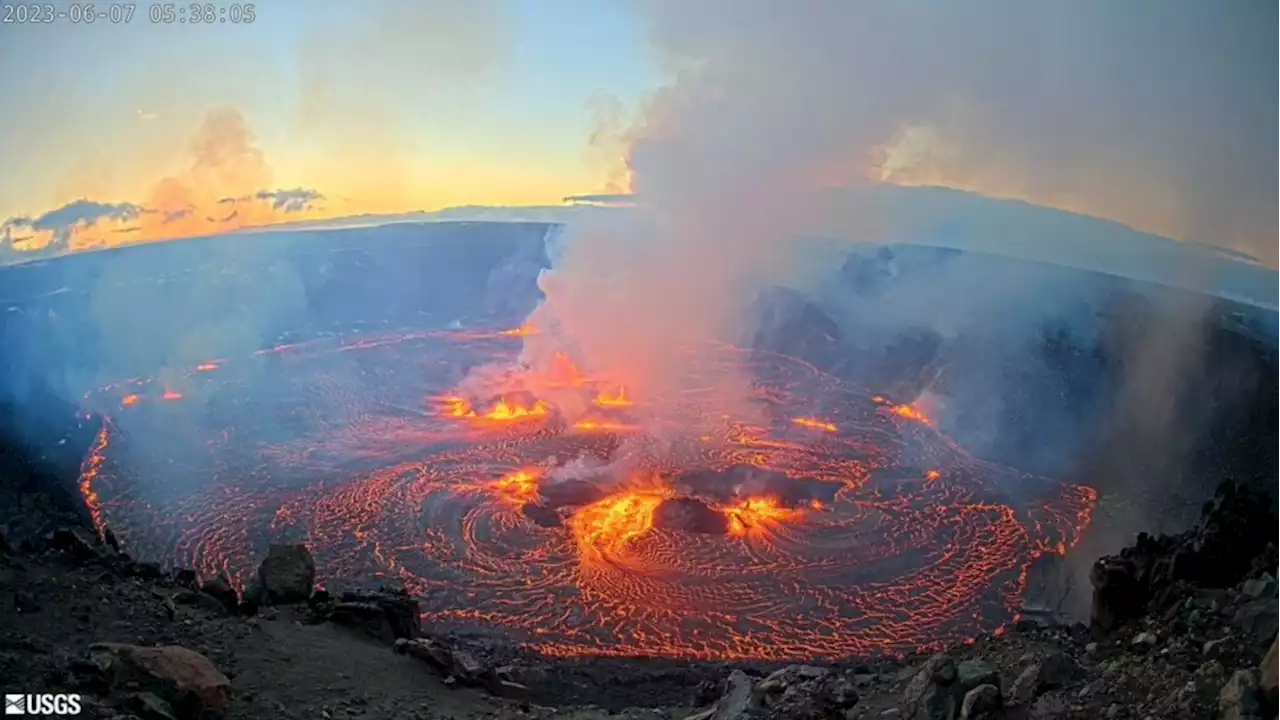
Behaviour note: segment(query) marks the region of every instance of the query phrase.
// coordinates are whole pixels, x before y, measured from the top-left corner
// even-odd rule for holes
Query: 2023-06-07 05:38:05
[[[0,25],[46,25],[58,23],[69,23],[77,25],[122,25],[139,21],[165,25],[251,24],[257,20],[256,4],[250,3],[155,3],[147,5],[142,13],[136,3],[78,3],[6,3],[0,6]]]

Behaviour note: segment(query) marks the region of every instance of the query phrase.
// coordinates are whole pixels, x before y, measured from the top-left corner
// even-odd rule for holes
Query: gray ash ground
[[[1255,512],[1268,498],[1219,494],[1196,529],[1175,538],[1148,538],[1099,564],[1092,626],[1025,622],[999,637],[984,637],[934,656],[816,666],[542,658],[492,637],[457,635],[449,627],[415,626],[412,599],[391,590],[359,595],[320,593],[306,602],[254,607],[259,592],[282,599],[314,579],[306,554],[283,549],[261,577],[267,586],[242,599],[187,572],[166,573],[153,563],[133,561],[79,528],[58,530],[37,546],[5,547],[0,557],[0,667],[7,691],[86,693],[85,717],[102,718],[447,718],[518,717],[543,718],[959,718],[968,704],[971,718],[1262,718],[1275,716],[1277,617],[1274,544],[1250,550],[1236,543],[1255,541],[1257,526],[1274,528],[1274,512]],[[111,679],[90,663],[92,645],[104,642],[189,648],[213,663],[207,675],[184,671]],[[201,716],[201,699],[211,696],[209,675],[224,674],[229,703]],[[1204,571],[1220,553],[1249,556],[1233,577]],[[985,716],[976,712],[999,697]]]

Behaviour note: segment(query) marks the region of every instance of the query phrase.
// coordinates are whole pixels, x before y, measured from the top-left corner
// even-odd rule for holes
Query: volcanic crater
[[[1012,621],[1033,560],[1068,551],[1090,521],[1094,490],[978,460],[939,432],[920,409],[876,394],[786,355],[719,345],[690,350],[692,371],[678,397],[636,398],[614,380],[587,376],[564,356],[553,380],[568,385],[590,412],[573,416],[530,392],[468,398],[456,389],[468,369],[487,363],[514,364],[529,328],[485,332],[446,330],[330,338],[199,363],[185,371],[102,386],[84,400],[102,426],[81,471],[80,488],[98,526],[108,526],[138,556],[160,557],[210,576],[224,571],[242,585],[272,542],[303,541],[315,555],[322,585],[352,587],[396,580],[421,599],[425,621],[503,634],[544,654],[788,660],[867,656],[946,646]],[[737,418],[715,406],[710,388],[730,371],[752,377],[753,418]],[[658,432],[636,419],[649,401],[675,410],[666,421],[699,428],[699,434]]]

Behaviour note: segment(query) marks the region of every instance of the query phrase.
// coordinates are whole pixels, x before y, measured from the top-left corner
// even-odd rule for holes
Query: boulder
[[[1063,687],[1076,675],[1078,668],[1073,660],[1060,651],[1052,651],[1042,659],[1033,662],[1024,669],[1015,680],[1009,691],[1009,700],[1011,704],[1024,704],[1032,702],[1042,691]]]
[[[83,528],[75,527],[60,527],[50,533],[46,537],[47,546],[79,561],[89,561],[98,557],[98,541],[92,534]]]
[[[218,600],[229,614],[233,614],[238,610],[239,598],[229,579],[224,573],[203,583],[201,587],[202,592]]]
[[[197,586],[198,577],[196,571],[190,568],[175,568],[172,572],[174,583],[179,586],[193,589]]]
[[[256,577],[250,579],[246,584],[238,606],[239,612],[244,615],[251,616],[257,613],[265,598],[265,592],[262,583]]]
[[[507,688],[526,689],[521,685],[511,680],[511,668],[500,664],[501,660],[495,656],[494,648],[480,641],[441,637],[420,637],[413,639],[403,638],[396,640],[393,647],[397,653],[406,654],[427,663],[437,670],[447,681],[485,688],[492,692],[500,692]]]
[[[935,655],[925,662],[915,674],[903,693],[901,704],[902,715],[908,720],[953,720],[960,708],[962,697],[957,697],[958,683],[958,669],[954,660],[946,655]]]
[[[842,675],[821,667],[802,665],[791,665],[776,671],[755,686],[755,693],[774,717],[841,717],[850,708],[857,704],[859,698],[852,681]]]
[[[1257,679],[1253,670],[1237,670],[1223,687],[1218,698],[1218,709],[1220,717],[1224,720],[1246,720],[1256,716],[1260,708],[1258,697],[1259,689]]]
[[[128,689],[152,694],[170,707],[178,720],[219,717],[226,711],[231,699],[231,681],[207,658],[199,653],[180,646],[146,647],[115,643],[97,643],[88,648],[89,661],[103,676],[108,686],[113,690]]]
[[[267,556],[259,568],[258,577],[263,589],[265,600],[268,604],[279,605],[307,602],[312,594],[316,571],[314,559],[308,549],[303,545],[272,544]]]
[[[1134,562],[1126,558],[1110,556],[1101,558],[1091,567],[1090,579],[1093,589],[1090,624],[1096,637],[1104,637],[1126,623],[1142,615],[1145,604],[1145,598],[1137,578],[1137,568]]]
[[[420,616],[420,604],[402,587],[384,586],[373,592],[345,592],[331,612],[330,620],[335,623],[359,628],[368,634],[392,642],[397,639],[412,639],[421,635]]]
[[[989,716],[1000,710],[1002,703],[1001,689],[995,684],[981,684],[968,691],[962,700],[960,714],[960,720],[977,720],[985,716]]]
[[[1245,595],[1253,599],[1260,599],[1266,597],[1272,597],[1276,596],[1277,588],[1275,579],[1269,575],[1264,573],[1260,578],[1254,578],[1245,581],[1241,587],[1241,592]]]
[[[204,592],[183,588],[173,593],[169,598],[172,604],[199,608],[214,615],[225,615],[229,613],[222,601]]]
[[[1269,708],[1273,716],[1277,713],[1278,689],[1277,664],[1278,660],[1277,651],[1277,640],[1273,639],[1271,646],[1261,663],[1259,669],[1260,679],[1260,689]]]
[[[1271,645],[1280,630],[1280,616],[1277,611],[1277,602],[1273,597],[1248,601],[1237,609],[1231,621],[1244,635],[1246,643],[1257,651],[1262,652]]]
[[[710,716],[711,720],[749,720],[755,715],[755,711],[759,706],[759,701],[754,691],[754,684],[749,676],[740,670],[733,670],[727,679],[725,685],[725,692],[715,706],[714,710]]]
[[[960,692],[967,693],[976,688],[983,685],[989,685],[1000,686],[1000,677],[998,671],[986,663],[980,660],[966,660],[959,663],[957,667],[957,681],[960,686]]]

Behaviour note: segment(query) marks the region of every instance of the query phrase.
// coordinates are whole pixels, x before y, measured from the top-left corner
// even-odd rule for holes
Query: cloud
[[[565,196],[564,203],[574,203],[616,205],[630,204],[636,201],[635,196],[627,193],[595,193],[591,194],[584,194]]]
[[[50,253],[68,249],[73,234],[91,229],[105,222],[123,223],[138,219],[145,209],[132,203],[103,203],[81,198],[32,219],[24,216],[8,218],[0,226],[0,238],[8,248],[17,251],[49,248]]]
[[[81,198],[36,217],[12,217],[0,226],[0,240],[5,251],[0,258],[22,259],[135,242],[205,235],[227,230],[274,223],[286,218],[315,217],[326,212],[325,195],[313,188],[272,188],[272,171],[248,123],[236,108],[224,107],[210,110],[189,141],[185,169],[158,179],[141,202],[104,202]]]
[[[318,201],[323,200],[324,196],[315,190],[303,188],[295,188],[290,190],[260,191],[253,196],[260,201],[269,202],[273,210],[278,210],[288,213],[301,212],[312,208]]]

